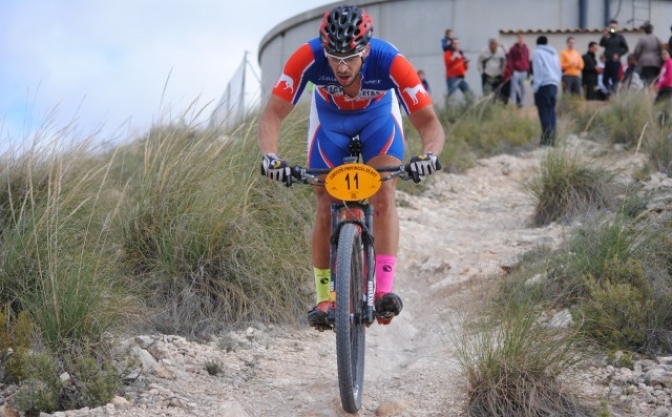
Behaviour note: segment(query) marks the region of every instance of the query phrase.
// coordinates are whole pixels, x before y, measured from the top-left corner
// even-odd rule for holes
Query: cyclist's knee
[[[370,197],[370,201],[376,211],[377,212],[391,210],[396,210],[396,195],[394,186],[393,181],[384,182],[380,189],[375,196]]]

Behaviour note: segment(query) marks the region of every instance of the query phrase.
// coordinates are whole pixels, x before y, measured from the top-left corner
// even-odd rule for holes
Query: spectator
[[[634,54],[628,54],[627,59],[627,65],[624,71],[624,75],[620,85],[620,90],[640,90],[644,88],[644,84],[637,69],[637,62],[635,59]]]
[[[452,29],[446,29],[445,34],[441,41],[442,50],[445,52],[445,51],[450,50],[452,49],[453,31]]]
[[[563,75],[562,80],[563,92],[579,96],[581,96],[581,72],[584,66],[583,60],[580,54],[575,48],[575,38],[571,36],[566,39],[567,48],[560,52],[559,56]]]
[[[634,50],[634,58],[637,63],[640,73],[641,78],[647,85],[652,83],[660,73],[661,65],[661,55],[662,45],[660,40],[652,33],[653,27],[648,21],[643,27],[645,35],[640,38],[637,43]]]
[[[611,20],[600,41],[600,46],[605,48],[604,54],[608,59],[609,62],[615,53],[618,54],[618,59],[629,52],[629,49],[626,41],[622,34],[618,33],[618,22],[615,20]]]
[[[517,33],[517,41],[509,50],[507,61],[508,72],[510,73],[510,90],[509,99],[510,103],[516,105],[521,108],[525,106],[525,80],[529,77],[530,61],[529,50],[525,42],[523,33]]]
[[[555,140],[557,121],[556,114],[557,92],[557,88],[561,81],[562,75],[559,56],[555,49],[548,45],[547,37],[542,35],[538,37],[536,42],[537,46],[532,55],[532,65],[534,98],[540,119],[542,132],[540,142],[540,146],[552,146]]]
[[[458,89],[466,96],[471,93],[468,84],[464,79],[468,65],[469,60],[465,58],[460,47],[460,39],[456,37],[452,39],[452,47],[444,52],[444,60],[446,68],[446,76],[448,92],[447,99]]]
[[[667,48],[670,49],[672,49],[672,34],[668,40]],[[672,32],[672,25],[670,29]]]
[[[663,63],[660,74],[659,80],[657,84],[657,94],[655,100],[656,103],[672,98],[672,61],[669,47],[662,50],[662,59]]]
[[[598,49],[598,43],[590,41],[589,44],[587,53],[582,56],[583,61],[582,78],[582,83],[585,89],[585,99],[592,101],[598,99],[597,94],[598,77],[602,71],[602,69],[598,64],[596,53]]]
[[[618,54],[614,52],[611,57],[606,56],[606,60],[603,75],[603,80],[604,84],[612,94],[618,92],[618,85],[621,78],[622,70],[622,65],[619,59]]]
[[[431,93],[431,90],[428,81],[426,80],[426,76],[424,70],[421,69],[417,71],[417,74],[420,79],[424,89],[429,93]]]
[[[503,80],[503,74],[506,63],[506,53],[503,47],[500,47],[498,39],[490,38],[488,47],[482,50],[478,58],[478,69],[481,74],[483,93],[485,95],[494,94],[496,97],[501,98],[501,88]]]
[[[605,86],[604,79],[604,71],[606,60],[604,54],[601,54],[599,58],[598,67],[598,83],[596,91],[598,100],[604,101],[609,99],[610,94],[610,90]]]

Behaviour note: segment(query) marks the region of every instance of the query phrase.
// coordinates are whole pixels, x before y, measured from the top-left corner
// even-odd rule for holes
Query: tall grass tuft
[[[143,166],[128,184],[120,225],[126,263],[147,303],[155,312],[151,322],[158,331],[197,334],[212,331],[218,326],[256,320],[271,322],[294,322],[307,304],[306,284],[309,280],[309,244],[307,238],[314,210],[314,203],[309,190],[296,187],[290,189],[261,177],[255,125],[248,122],[226,136],[218,136],[218,132],[168,126],[154,128],[143,141]],[[281,154],[286,159],[304,164],[305,137],[284,131]],[[303,129],[290,122],[288,129]]]
[[[614,174],[602,168],[592,166],[582,160],[577,151],[567,148],[558,148],[549,150],[542,160],[540,174],[529,181],[526,185],[536,201],[534,224],[538,226],[546,225],[554,221],[565,221],[575,215],[594,209],[608,208],[612,200],[613,182]]]
[[[494,100],[483,100],[472,106],[451,106],[438,112],[439,119],[443,122],[448,143],[465,143],[469,150],[473,151],[477,157],[487,157],[523,149],[530,149],[533,138],[539,134],[538,120],[512,106],[505,106]]]
[[[110,360],[103,337],[124,319],[125,308],[130,305],[121,285],[118,251],[111,239],[111,221],[117,213],[118,194],[109,189],[110,158],[105,157],[86,140],[78,141],[65,130],[38,137],[32,147],[16,153],[7,151],[0,155],[3,169],[0,173],[0,207],[2,227],[0,235],[0,300],[6,307],[7,317],[18,316],[17,320],[4,322],[15,336],[9,341],[19,360],[3,362],[1,372],[5,381],[25,383],[21,398],[27,412],[63,410],[65,405],[58,400],[62,395],[59,374],[71,370],[64,363],[65,358],[78,352],[86,351],[90,362],[87,377],[107,376],[116,387],[120,377],[113,372],[104,371],[100,366]],[[100,395],[90,400],[89,405],[98,406],[109,401],[116,391],[103,389],[95,382],[90,383]],[[17,335],[29,332],[30,351]],[[50,357],[53,366],[43,366],[42,358]],[[71,395],[78,396],[85,394],[77,385]]]
[[[32,149],[20,155],[5,154],[0,157],[5,168],[0,177],[1,201],[4,226],[0,240],[3,255],[0,259],[0,299],[18,311],[28,310],[49,347],[56,351],[67,347],[71,341],[97,340],[113,326],[115,314],[111,313],[111,305],[119,305],[114,288],[119,279],[115,252],[109,241],[109,220],[114,214],[117,202],[105,193],[108,164],[103,164],[85,142],[68,147],[58,140]],[[16,172],[24,173],[24,178],[17,177]]]
[[[650,98],[645,91],[630,91],[616,95],[615,99],[610,101],[610,105],[602,110],[599,114],[595,123],[595,128],[603,128],[610,142],[616,144],[623,144],[630,146],[636,144],[643,130],[651,119],[652,111],[652,104]]]
[[[550,327],[538,320],[540,310],[531,302],[506,302],[491,311],[482,314],[475,329],[477,333],[463,337],[458,346],[458,357],[467,382],[467,412],[469,416],[479,417],[494,416],[539,416],[543,415],[566,416],[590,416],[590,410],[578,401],[576,395],[565,388],[559,378],[567,366],[574,362],[576,351],[573,347],[578,340],[576,333],[570,330]]]

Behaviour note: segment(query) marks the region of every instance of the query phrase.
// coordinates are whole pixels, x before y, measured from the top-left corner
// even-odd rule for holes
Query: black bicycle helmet
[[[360,52],[365,48],[372,36],[373,32],[373,23],[371,18],[366,11],[355,6],[338,6],[329,11],[325,12],[320,29],[320,41],[328,53],[337,53]]]

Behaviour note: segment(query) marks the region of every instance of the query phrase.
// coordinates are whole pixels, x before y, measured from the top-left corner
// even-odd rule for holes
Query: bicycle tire
[[[339,387],[342,407],[348,413],[356,413],[361,406],[364,370],[365,338],[363,282],[363,246],[358,228],[353,224],[344,224],[340,230],[337,250],[335,287],[336,291],[336,308],[335,327],[337,344],[336,349]]]

